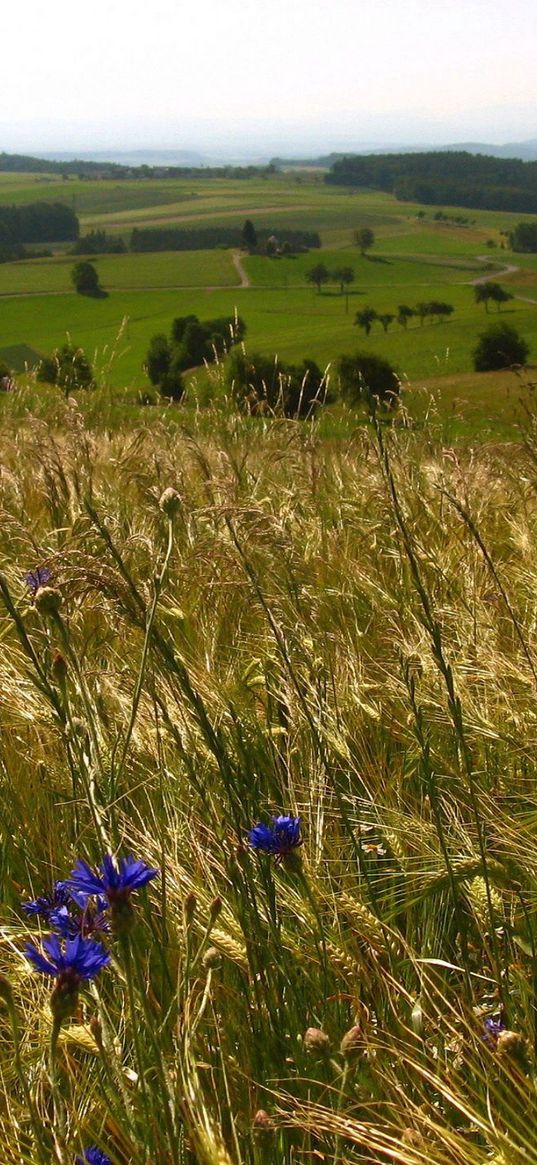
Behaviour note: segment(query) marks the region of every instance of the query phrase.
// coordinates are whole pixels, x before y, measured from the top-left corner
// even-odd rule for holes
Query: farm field
[[[342,1165],[385,1160],[404,1165],[534,1165],[535,967],[537,874],[535,804],[537,568],[536,439],[530,427],[525,445],[453,451],[438,441],[430,420],[419,430],[348,427],[345,442],[323,438],[323,423],[244,418],[217,410],[157,413],[115,431],[51,389],[43,389],[41,415],[28,411],[30,389],[2,400],[0,503],[2,507],[0,592],[3,862],[0,949],[4,1030],[0,1048],[0,1140],[6,1165],[51,1163],[59,1137],[70,1165],[82,1145],[97,1145],[114,1165],[296,1165],[302,1157]],[[102,878],[101,915],[64,907],[70,926],[92,927],[90,975],[59,999],[40,963],[55,880]],[[111,852],[122,860],[123,899],[98,869]],[[49,573],[34,597],[24,574],[39,567]],[[48,1100],[39,1121],[34,1106]]]
[[[246,349],[297,363],[307,357],[332,370],[339,355],[360,349],[384,355],[394,363],[407,389],[407,408],[413,413],[412,382],[470,376],[477,335],[497,315],[474,303],[473,279],[496,278],[517,296],[498,317],[516,326],[528,340],[537,363],[537,306],[527,301],[537,297],[537,257],[511,254],[505,247],[505,232],[521,216],[447,208],[451,221],[437,222],[430,208],[420,220],[417,208],[380,193],[357,193],[324,186],[317,176],[274,175],[266,179],[123,182],[35,181],[24,175],[0,176],[0,201],[32,200],[36,189],[75,205],[81,216],[81,229],[99,228],[122,233],[127,240],[134,225],[241,226],[248,216],[259,229],[312,229],[320,232],[322,248],[292,257],[241,256],[241,270],[249,286],[240,286],[240,273],[230,249],[98,256],[94,261],[108,296],[104,300],[77,296],[71,288],[70,273],[75,260],[61,248],[50,258],[0,264],[0,351],[24,345],[44,355],[69,337],[94,360],[101,380],[106,376],[112,388],[137,390],[144,387],[143,363],[151,335],[168,331],[174,316],[196,313],[201,319],[240,312],[247,325]],[[454,305],[453,317],[440,324],[412,322],[406,331],[394,321],[385,334],[377,322],[368,337],[352,323],[356,312],[366,306],[396,315],[399,303],[413,305],[425,299],[443,299]],[[508,416],[512,396],[473,393],[482,405],[484,431],[509,433],[518,421],[518,405]],[[318,294],[307,282],[307,272],[319,261],[331,269],[347,264],[356,277],[346,297],[331,283]],[[376,235],[374,248],[364,257],[353,243],[352,230],[369,225]],[[468,434],[476,434],[475,408],[468,415]],[[453,410],[446,381],[445,416],[451,419]],[[451,218],[461,212],[471,222],[456,226]],[[204,370],[193,373],[196,383],[208,384]],[[518,270],[501,275],[509,264]],[[416,418],[421,412],[416,392]],[[441,392],[437,407],[443,409]]]
[[[29,201],[33,189],[77,198],[88,224],[127,232],[139,222],[287,224],[320,230],[322,247],[294,257],[271,258],[228,249],[98,256],[95,262],[106,296],[75,294],[65,244],[47,258],[0,264],[0,361],[28,363],[0,391],[0,823],[0,1165],[537,1165],[537,1010],[535,1002],[537,958],[537,303],[537,258],[502,249],[509,216],[476,214],[468,228],[433,221],[383,195],[352,195],[291,176],[241,183],[35,183],[20,176],[0,177],[0,198]],[[314,358],[337,390],[336,359],[357,349],[388,358],[401,374],[398,408],[351,406],[337,393],[307,421],[236,406],[224,361],[188,370],[184,400],[173,404],[151,387],[142,366],[150,340],[180,316],[229,317],[237,311],[246,322],[245,352],[292,362]],[[497,320],[512,324],[532,345],[527,368],[476,374],[471,357],[480,331]],[[39,382],[30,366],[67,338],[91,359],[97,383],[88,391]],[[455,308],[447,321],[357,327],[354,314],[369,304],[382,314],[435,299]],[[306,277],[318,262],[355,271],[347,295],[332,281],[319,293]],[[498,311],[476,303],[474,280],[496,278],[516,295]],[[351,231],[366,224],[376,233],[371,252],[361,256]]]

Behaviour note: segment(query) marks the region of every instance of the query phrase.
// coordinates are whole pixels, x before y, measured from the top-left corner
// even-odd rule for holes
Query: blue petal
[[[65,884],[71,892],[81,892],[88,895],[102,894],[105,889],[103,879],[99,877],[83,859],[78,859],[71,873],[70,877]]]
[[[24,952],[26,956],[34,968],[36,970],[43,974],[56,976],[57,972],[56,966],[51,962],[44,958],[41,952],[37,949],[33,943],[29,942],[25,945]]]

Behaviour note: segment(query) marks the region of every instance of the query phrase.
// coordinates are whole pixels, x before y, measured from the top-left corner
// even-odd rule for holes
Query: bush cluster
[[[246,332],[246,325],[240,316],[215,318],[202,322],[194,314],[174,319],[169,339],[164,333],[152,336],[145,363],[145,369],[152,384],[157,386],[162,395],[173,400],[180,400],[184,394],[183,371],[222,358],[232,346],[242,341]]]
[[[297,418],[312,416],[320,404],[326,403],[328,396],[326,376],[314,361],[306,357],[299,366],[280,361],[277,356],[247,355],[242,348],[234,350],[229,359],[226,371],[226,386],[234,400],[244,409],[254,415],[267,413]]]

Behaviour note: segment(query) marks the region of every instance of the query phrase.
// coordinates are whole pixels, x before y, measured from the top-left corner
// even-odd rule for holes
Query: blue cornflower
[[[54,882],[52,893],[22,904],[22,908],[27,915],[40,917],[55,931],[65,938],[73,938],[77,935],[87,936],[97,931],[105,932],[109,930],[109,924],[105,913],[108,907],[108,901],[101,896],[93,906],[90,894],[71,891],[63,881]],[[78,909],[78,913],[73,913],[72,909],[73,903]]]
[[[52,912],[66,908],[70,898],[70,895],[63,881],[55,881],[51,895],[38,896],[35,900],[22,903],[22,909],[28,916],[41,916],[48,924]]]
[[[39,589],[47,585],[52,578],[52,572],[46,567],[38,567],[33,571],[29,572],[23,577],[33,598]]]
[[[42,974],[54,977],[55,983],[50,1002],[51,1009],[55,1018],[60,1021],[70,1015],[76,1010],[80,983],[84,980],[93,980],[110,961],[110,956],[99,942],[79,936],[72,938],[66,938],[64,948],[60,936],[54,934],[42,942],[46,956],[31,942],[26,943],[25,954],[35,970]]]
[[[501,1021],[494,1020],[492,1017],[486,1017],[483,1022],[483,1033],[482,1037],[486,1043],[495,1048],[498,1037],[505,1029],[505,1024]]]
[[[248,833],[248,841],[253,849],[275,856],[278,860],[283,858],[301,845],[302,841],[300,833],[300,818],[286,815],[272,817],[272,826],[261,823],[256,824]]]
[[[43,974],[78,983],[83,980],[92,980],[110,961],[110,956],[98,941],[77,936],[67,939],[63,951],[60,936],[53,934],[42,943],[47,957],[31,942],[26,943],[25,953],[35,970]]]
[[[84,1149],[83,1158],[79,1157],[76,1158],[75,1165],[112,1165],[111,1160],[107,1155],[95,1146]]]
[[[151,868],[142,860],[136,860],[131,856],[121,858],[117,866],[111,854],[105,854],[100,868],[102,873],[95,873],[84,859],[78,860],[66,884],[71,891],[103,896],[111,906],[119,899],[124,900],[133,892],[143,887],[152,879],[159,874],[159,870]]]
[[[86,937],[97,932],[107,933],[110,929],[109,921],[106,913],[109,905],[107,900],[99,895],[94,906],[90,900],[90,895],[81,893],[71,892],[71,897],[80,910],[75,915],[64,905],[50,911],[48,921],[52,928],[65,938],[79,936]]]
[[[121,858],[117,865],[111,854],[105,854],[100,867],[100,873],[96,873],[82,858],[77,861],[66,884],[71,892],[77,892],[104,897],[111,908],[113,929],[118,933],[128,930],[134,918],[130,900],[132,893],[144,887],[148,882],[159,874],[159,870],[150,867],[142,860],[137,860],[130,856]]]

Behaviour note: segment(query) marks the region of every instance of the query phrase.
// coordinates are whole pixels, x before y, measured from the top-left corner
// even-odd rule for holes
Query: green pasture
[[[85,207],[84,230],[94,225],[128,234],[133,225],[152,222],[239,226],[250,216],[257,228],[278,231],[278,226],[320,230],[323,248],[293,257],[242,256],[252,287],[241,289],[230,250],[100,256],[94,259],[108,297],[98,301],[73,294],[69,279],[75,258],[60,252],[51,258],[0,265],[0,349],[23,345],[45,354],[69,337],[93,359],[100,378],[116,390],[144,385],[142,366],[150,338],[157,332],[168,332],[173,317],[194,312],[202,318],[239,311],[247,322],[247,349],[297,362],[308,355],[325,368],[342,354],[362,348],[385,355],[411,384],[445,383],[445,401],[437,407],[457,428],[460,407],[472,428],[491,423],[508,424],[513,414],[513,397],[495,389],[478,391],[481,380],[473,381],[469,397],[460,398],[458,378],[470,375],[477,336],[497,315],[475,304],[471,280],[488,271],[478,256],[488,256],[491,280],[509,262],[521,269],[500,281],[517,294],[537,299],[537,256],[515,255],[498,247],[487,252],[486,241],[521,218],[493,212],[459,211],[474,221],[466,227],[434,222],[435,208],[427,208],[424,219],[416,217],[419,208],[378,192],[357,192],[325,186],[317,177],[286,175],[241,182],[223,179],[188,182],[149,181],[103,182],[37,182],[34,176],[0,176],[0,198],[9,201],[11,194],[34,196],[38,186],[81,201],[77,208]],[[368,337],[352,323],[357,311],[367,305],[395,315],[401,302],[411,306],[428,299],[445,300],[456,307],[452,319],[439,325],[412,323],[406,332],[394,321],[386,335],[377,322]],[[320,294],[305,282],[308,270],[320,260],[330,269],[349,264],[356,274],[347,298],[331,283]],[[509,304],[500,317],[517,326],[530,342],[537,363],[537,306],[517,299]],[[371,252],[363,257],[352,241],[352,231],[363,225],[371,226],[377,239]],[[207,376],[202,370],[194,374],[202,385]]]
[[[472,368],[472,352],[478,334],[497,313],[487,313],[474,303],[473,288],[461,285],[403,283],[394,287],[386,284],[350,294],[347,315],[345,298],[334,292],[319,295],[312,289],[264,290],[232,288],[227,291],[177,290],[119,291],[100,301],[71,294],[30,296],[3,300],[0,328],[0,347],[23,342],[44,353],[63,342],[67,333],[95,359],[98,369],[108,366],[109,354],[123,320],[127,320],[114,364],[106,373],[112,385],[120,386],[143,382],[141,367],[151,335],[169,330],[173,317],[195,312],[201,318],[233,313],[236,307],[247,323],[247,349],[298,361],[307,355],[325,367],[342,353],[361,348],[383,354],[397,366],[401,375],[408,378],[468,373]],[[386,335],[377,322],[368,338],[353,322],[356,311],[368,302],[380,312],[395,312],[400,301],[412,305],[423,298],[446,299],[455,305],[455,315],[445,324],[413,323],[406,332],[394,321]],[[513,323],[527,337],[537,355],[537,307],[517,301],[501,312],[501,318]]]
[[[239,280],[230,252],[225,250],[145,254],[131,253],[93,257],[88,257],[96,266],[104,289],[121,289],[210,286],[235,285]],[[74,265],[84,257],[63,255],[49,258],[0,265],[0,296],[11,294],[67,291],[72,290],[71,273]]]
[[[354,270],[355,281],[350,287],[350,293],[365,294],[371,288],[390,286],[423,286],[462,282],[482,273],[481,265],[466,260],[455,265],[433,258],[432,262],[426,258],[407,256],[403,259],[396,256],[371,253],[363,257],[358,249],[350,244],[346,247],[333,250],[325,249],[287,257],[249,256],[243,259],[243,263],[254,286],[260,286],[268,289],[307,285],[307,273],[321,261],[331,272],[341,266],[349,266]],[[336,286],[328,283],[323,290],[323,295],[327,293]]]

